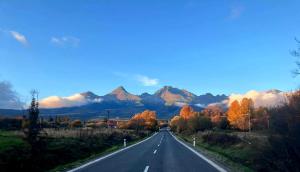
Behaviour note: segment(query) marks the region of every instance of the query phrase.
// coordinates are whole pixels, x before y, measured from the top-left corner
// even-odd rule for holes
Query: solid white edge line
[[[147,172],[149,168],[149,166],[146,166],[144,170],[144,172]]]
[[[74,172],[78,170],[82,169],[94,163],[98,162],[114,155],[128,149],[133,147],[146,141],[155,136],[158,133],[156,133],[151,136],[139,142],[129,146],[116,151],[104,156],[89,162],[80,166],[75,168],[68,171],[66,172]]]
[[[197,151],[193,149],[187,145],[183,142],[181,141],[175,136],[170,132],[170,133],[176,141],[177,141],[185,147],[191,151],[204,160],[218,170],[218,171],[223,172],[227,172],[227,171],[212,161],[207,158],[203,155]]]

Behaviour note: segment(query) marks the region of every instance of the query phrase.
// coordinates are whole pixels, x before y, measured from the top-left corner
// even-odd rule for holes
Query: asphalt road
[[[201,172],[199,171],[208,172],[212,172],[221,171],[216,169],[212,163],[212,165],[177,141],[167,130],[162,130],[147,140],[135,146],[133,146],[127,149],[110,156],[97,161],[97,162],[75,169],[74,171],[79,172]]]

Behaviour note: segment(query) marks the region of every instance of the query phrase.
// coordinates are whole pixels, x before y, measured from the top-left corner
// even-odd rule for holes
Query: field
[[[56,168],[56,170],[61,169],[70,168],[95,157],[122,147],[124,138],[126,138],[129,144],[137,141],[145,137],[151,133],[147,132],[141,132],[137,133],[134,131],[129,130],[107,129],[92,129],[88,130],[78,129],[48,129],[42,131],[43,135],[42,140],[38,146],[39,148],[37,154],[33,155],[31,148],[23,139],[22,132],[18,131],[0,131],[0,165],[1,171],[17,171],[21,169],[27,171],[47,171]]]
[[[177,134],[180,138],[189,143],[192,143],[195,136],[196,140],[196,148],[201,152],[212,159],[227,167],[231,171],[258,171],[262,169],[267,168],[267,164],[265,164],[263,159],[260,156],[263,149],[268,143],[267,138],[264,133],[259,132],[257,133],[253,132],[249,134],[245,132],[221,131],[209,131],[205,132],[199,132],[193,135],[181,134]]]

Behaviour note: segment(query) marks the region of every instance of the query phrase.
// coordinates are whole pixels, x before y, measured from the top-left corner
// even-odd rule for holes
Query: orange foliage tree
[[[192,117],[197,113],[195,112],[194,112],[193,108],[190,106],[187,105],[183,106],[180,112],[180,116],[185,120],[186,120]]]
[[[207,129],[211,129],[211,119],[205,116],[201,113],[197,112],[194,111],[192,107],[188,106],[183,106],[180,112],[180,115],[177,115],[172,118],[170,122],[170,126],[173,131],[180,132],[185,131],[185,130],[192,133],[199,131],[203,131]]]
[[[139,129],[156,130],[158,125],[157,119],[156,117],[156,113],[155,111],[145,110],[144,112],[136,114],[130,119],[129,124],[130,128],[133,128],[139,130]]]
[[[253,110],[253,102],[252,100],[247,98],[243,98],[241,102],[240,104],[240,102],[236,100],[232,102],[229,108],[227,113],[228,117],[228,120],[230,124],[231,125],[235,128],[237,128],[243,130],[249,129],[249,117],[250,117]]]
[[[180,132],[184,131],[187,127],[187,123],[182,116],[177,115],[173,117],[170,122],[170,126],[173,131]]]
[[[216,105],[209,105],[211,106],[207,106],[202,112],[204,115],[210,118],[211,118],[211,120],[214,125],[218,125],[221,122],[223,114],[223,111],[221,107]]]

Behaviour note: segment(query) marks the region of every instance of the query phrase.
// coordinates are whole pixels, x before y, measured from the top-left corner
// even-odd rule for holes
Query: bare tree
[[[300,42],[296,37],[295,40],[297,44],[297,48],[294,50],[290,52],[292,56],[296,57],[297,59],[295,62],[297,66],[298,67],[294,70],[292,72],[295,77],[299,75],[300,73]]]

